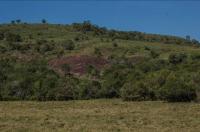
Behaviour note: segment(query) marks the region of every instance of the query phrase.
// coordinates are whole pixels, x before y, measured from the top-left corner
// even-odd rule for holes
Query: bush
[[[121,70],[125,67],[121,67],[118,65],[114,65],[109,69],[105,70],[102,76],[102,93],[103,97],[109,98],[113,98],[120,97],[120,90],[124,84],[124,83],[126,79],[127,73],[126,74],[125,70]]]
[[[3,40],[4,38],[4,33],[0,32],[0,40]]]
[[[181,63],[185,61],[187,59],[187,55],[183,53],[173,53],[169,55],[169,59],[168,57],[170,63],[175,64]]]
[[[94,48],[94,54],[98,57],[102,56],[102,54],[99,48]]]
[[[45,74],[40,78],[36,81],[35,80],[34,87],[35,91],[34,92],[34,97],[36,100],[43,101],[50,100],[54,100],[56,99],[56,95],[55,94],[57,90],[56,88],[59,87],[59,82],[60,82],[59,78],[56,74],[52,72],[52,74],[49,70],[49,74],[46,70],[47,73]]]
[[[66,64],[63,64],[61,67],[61,68],[64,73],[65,77],[68,75],[70,75],[70,69],[71,71],[70,65]]]
[[[192,60],[200,60],[200,54],[198,53],[196,54],[192,54],[191,57]]]
[[[86,70],[87,70],[87,74],[92,76],[95,77],[99,77],[99,73],[98,69],[97,69],[92,65],[87,65]]]
[[[26,51],[30,49],[31,48],[30,44],[20,44],[19,50],[22,51]]]
[[[151,50],[148,46],[144,46],[144,50],[150,51]]]
[[[156,52],[152,50],[151,49],[150,54],[152,58],[156,58],[159,57],[159,53]]]
[[[0,53],[5,53],[7,51],[7,47],[5,46],[0,45]]]
[[[1,60],[0,63],[0,67],[5,67],[1,69],[4,74],[0,76],[2,77],[3,85],[1,86],[1,96],[2,100],[33,100],[31,99],[38,100],[55,100],[55,92],[58,87],[59,87],[60,77],[53,71],[48,69],[47,66],[46,62],[40,61],[39,60],[33,61],[27,63],[19,62],[13,62],[16,60],[12,60],[8,61],[8,60],[5,62]]]
[[[114,47],[118,47],[118,44],[115,42],[113,42],[112,45]]]
[[[57,87],[55,92],[56,100],[70,100],[79,99],[79,80],[71,76],[66,77],[63,81],[62,79],[61,85]]]
[[[82,99],[93,99],[100,98],[101,96],[101,84],[97,81],[82,81],[81,85],[80,83],[79,98]]]
[[[47,43],[48,41],[44,39],[41,39],[36,41],[37,45],[41,45]]]
[[[64,42],[63,43],[62,45],[65,50],[74,50],[75,46],[74,42],[72,40],[68,40]]]
[[[13,100],[26,100],[30,99],[33,95],[33,90],[34,90],[31,83],[31,79],[27,77],[26,78],[10,81],[10,83],[9,83],[5,86],[3,98],[5,98]]]
[[[80,34],[76,36],[75,35],[74,41],[78,41],[89,40],[88,36],[84,35],[80,35]]]
[[[21,42],[22,40],[21,36],[18,34],[10,33],[6,33],[5,36],[6,40],[10,42]]]
[[[54,49],[53,45],[45,43],[43,44],[41,44],[39,48],[40,53],[44,54],[46,52],[52,51]]]
[[[122,88],[120,91],[121,96],[123,100],[128,101],[139,101],[150,100],[154,100],[155,97],[155,93],[151,90],[146,87],[144,83],[140,82],[135,82],[137,83],[132,84],[134,83],[126,83]]]
[[[10,42],[10,41],[6,43],[10,51],[11,50],[19,50],[21,48],[21,44],[18,42]]]
[[[170,102],[187,102],[191,101],[196,100],[197,96],[196,94],[196,90],[195,86],[190,83],[184,79],[184,77],[179,76],[172,74],[167,78],[166,83],[163,88],[162,91],[162,95],[164,96],[165,100],[169,101]]]
[[[35,46],[34,44],[34,49],[40,53],[43,54],[50,51],[54,50],[55,45],[53,44],[55,43],[49,42],[48,41],[44,39],[39,39],[41,40],[37,40]]]
[[[156,71],[160,70],[168,66],[168,62],[164,60],[160,59],[151,59],[153,60],[146,61],[141,63],[136,66],[138,69],[145,73],[149,72]]]

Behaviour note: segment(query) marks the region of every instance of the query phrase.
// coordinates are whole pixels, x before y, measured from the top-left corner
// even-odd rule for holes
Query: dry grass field
[[[15,132],[56,132],[54,131],[62,132],[66,132],[70,131],[75,132],[116,132],[120,131],[124,132],[126,131],[135,132],[160,132],[167,131],[174,132],[195,132],[200,131],[200,104],[196,103],[176,103],[152,102],[124,102],[118,99],[108,100],[101,99],[101,100],[70,101],[66,102],[17,102],[0,102],[0,132]]]

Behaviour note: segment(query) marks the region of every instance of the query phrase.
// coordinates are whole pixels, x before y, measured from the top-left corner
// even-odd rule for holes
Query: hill
[[[199,98],[200,64],[200,45],[198,41],[181,38],[181,37],[151,34],[134,31],[127,32],[123,31],[109,30],[92,24],[88,21],[81,23],[74,23],[70,25],[50,24],[45,23],[41,24],[30,24],[26,23],[10,24],[0,24],[0,100],[63,100],[84,99],[107,98],[121,98],[128,101],[155,100],[178,101],[197,101]]]

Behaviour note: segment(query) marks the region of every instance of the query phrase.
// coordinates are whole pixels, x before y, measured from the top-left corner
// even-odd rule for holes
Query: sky
[[[100,26],[104,26],[110,29],[115,29],[129,31],[139,31],[149,33],[173,35],[184,37],[189,34],[193,38],[200,40],[200,1],[196,0],[155,0],[145,0],[141,1],[137,0],[102,0],[104,1],[96,0],[56,0],[4,0],[0,0],[0,23],[7,23],[13,20],[20,19],[24,22],[29,22],[34,23],[41,22],[41,19],[46,19],[49,23],[53,23],[68,24],[75,22],[81,22],[85,20],[90,20],[91,22]]]

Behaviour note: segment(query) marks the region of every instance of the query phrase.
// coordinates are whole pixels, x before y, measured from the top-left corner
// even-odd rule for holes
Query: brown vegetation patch
[[[73,56],[58,58],[54,59],[49,62],[49,64],[53,69],[61,74],[63,74],[62,67],[61,69],[62,65],[67,64],[70,66],[70,73],[74,74],[81,75],[85,74],[87,71],[87,66],[91,65],[95,67],[96,69],[100,70],[106,66],[107,64],[108,66],[108,61],[105,59],[101,57],[97,57],[85,55],[80,55],[82,56]]]

